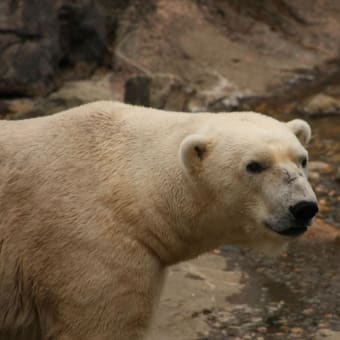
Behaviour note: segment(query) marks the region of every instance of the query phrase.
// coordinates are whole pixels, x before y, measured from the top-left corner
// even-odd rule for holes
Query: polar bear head
[[[206,192],[200,197],[206,197],[206,203],[202,217],[206,238],[217,237],[225,243],[240,244],[260,248],[265,252],[275,250],[282,242],[304,233],[318,210],[316,197],[307,179],[308,154],[304,146],[308,143],[311,137],[311,128],[305,121],[298,119],[285,123],[257,113],[232,113],[218,115],[213,123],[207,122],[202,129],[182,140],[179,150],[181,168],[193,192]]]

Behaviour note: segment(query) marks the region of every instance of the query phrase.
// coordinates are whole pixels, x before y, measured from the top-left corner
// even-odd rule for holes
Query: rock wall
[[[94,71],[103,66],[106,72],[113,72],[113,96],[118,99],[165,109],[192,111],[208,110],[213,111],[244,110],[251,109],[270,113],[278,111],[308,113],[340,113],[340,2],[332,0],[265,0],[261,1],[241,0],[171,0],[43,0],[1,0],[0,5],[0,98],[10,98],[24,96],[44,96],[62,87],[64,81],[90,77]],[[0,105],[0,115],[7,116],[7,103]],[[141,88],[137,79],[144,79],[146,85]]]
[[[58,62],[59,52],[58,32],[57,27],[57,14],[54,10],[54,0],[49,0],[43,1],[37,0],[33,0],[29,2],[22,0],[23,1],[2,0],[0,6],[0,94],[13,96],[18,95],[27,95],[44,92],[46,87],[51,89],[56,66]]]
[[[100,12],[97,4],[92,0],[75,1],[67,0],[32,0],[28,1],[22,0],[1,0],[0,5],[0,96],[25,96],[46,94],[56,86],[56,73],[61,65],[73,65],[80,62],[91,63],[91,62],[100,63],[103,59],[106,47],[105,21],[104,14]]]

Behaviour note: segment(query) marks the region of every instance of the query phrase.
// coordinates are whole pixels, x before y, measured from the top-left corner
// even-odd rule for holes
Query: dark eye
[[[301,165],[304,169],[307,165],[307,158],[303,158],[301,161]]]
[[[248,164],[246,168],[248,172],[256,174],[261,173],[266,168],[263,165],[258,162],[254,161],[253,161],[249,163]]]

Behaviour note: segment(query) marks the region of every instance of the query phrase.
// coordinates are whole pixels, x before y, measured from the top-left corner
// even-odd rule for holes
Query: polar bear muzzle
[[[317,213],[319,209],[317,203],[313,201],[301,201],[289,207],[290,217],[288,221],[283,221],[281,220],[279,224],[283,223],[288,226],[283,229],[279,229],[274,225],[270,224],[267,222],[265,223],[266,227],[276,232],[281,235],[285,236],[294,237],[299,236],[307,231],[309,225],[311,225],[312,220]]]

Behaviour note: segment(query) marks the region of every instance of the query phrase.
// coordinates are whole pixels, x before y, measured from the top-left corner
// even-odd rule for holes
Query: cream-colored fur
[[[299,161],[307,153],[297,138],[306,143],[310,137],[310,128],[304,121],[295,120],[288,125],[256,113],[204,114],[191,114],[166,112],[111,102],[96,102],[48,117],[15,122],[0,122],[0,339],[117,340],[143,340],[161,290],[166,266],[187,259],[224,244],[247,245],[270,251],[283,244],[287,239],[264,226],[264,221],[282,221],[281,214],[288,214],[288,206],[303,198],[315,199]],[[248,163],[255,160],[265,162],[268,168],[261,174],[250,174],[246,169]],[[286,182],[286,176],[299,176],[294,185]]]

